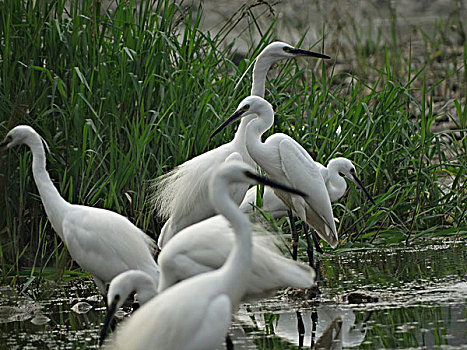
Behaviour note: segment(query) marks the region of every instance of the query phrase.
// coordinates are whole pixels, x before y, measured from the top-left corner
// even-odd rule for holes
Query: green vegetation
[[[209,135],[250,91],[250,75],[239,81],[254,57],[272,40],[282,38],[272,25],[264,31],[260,42],[252,46],[238,65],[233,63],[233,43],[225,41],[225,33],[243,22],[232,19],[216,37],[199,29],[202,11],[196,14],[168,0],[141,2],[138,6],[122,0],[113,11],[107,11],[100,1],[57,0],[53,1],[0,0],[0,137],[17,124],[29,124],[43,136],[50,148],[47,167],[62,195],[71,202],[107,208],[123,214],[153,237],[157,237],[162,223],[157,222],[148,205],[149,181],[205,150]],[[391,44],[382,42],[379,35],[366,35],[355,29],[357,39],[341,57],[347,60],[354,57],[355,67],[341,70],[336,62],[285,61],[272,73],[266,97],[277,109],[273,132],[284,132],[295,138],[318,160],[324,162],[336,156],[350,157],[358,166],[359,174],[376,199],[379,207],[373,207],[354,187],[335,209],[340,237],[346,246],[411,241],[418,236],[466,235],[467,113],[465,79],[466,49],[457,53],[445,37],[452,26],[442,26],[435,36],[420,32],[426,46],[415,62],[410,43],[398,41],[395,27]],[[29,275],[41,275],[45,266],[54,266],[61,270],[69,265],[66,251],[47,222],[30,170],[31,155],[22,148],[6,152],[0,158],[0,193],[3,209],[0,215],[0,264],[2,276],[17,275],[27,267]],[[435,134],[430,127],[439,114],[458,119],[456,130]],[[438,101],[440,87],[452,91],[455,83],[458,96]],[[319,44],[327,54],[341,56],[327,50],[328,37]],[[223,140],[231,140],[234,129],[228,128]],[[210,149],[224,141],[218,136]],[[250,31],[259,31],[253,20]],[[453,23],[462,24],[462,20],[453,18]]]

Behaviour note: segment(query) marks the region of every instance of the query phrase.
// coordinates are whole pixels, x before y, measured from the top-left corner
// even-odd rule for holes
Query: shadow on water
[[[278,293],[275,297],[252,304],[246,304],[241,307],[230,330],[230,334],[236,349],[337,349],[355,347],[366,349],[384,348],[415,349],[439,347],[446,348],[467,348],[467,247],[464,241],[460,243],[436,244],[415,248],[352,250],[324,254],[321,258],[319,287],[321,294],[318,298],[308,299],[309,293],[302,291],[287,291]],[[42,286],[36,301],[8,286],[0,287],[0,348],[16,349],[33,348],[96,348],[101,324],[104,318],[105,308],[92,283],[75,279],[70,282],[57,284],[52,282]]]

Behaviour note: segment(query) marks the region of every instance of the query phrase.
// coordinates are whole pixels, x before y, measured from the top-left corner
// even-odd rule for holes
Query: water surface
[[[272,298],[255,303],[242,305],[230,330],[236,349],[294,349],[301,348],[334,349],[357,347],[365,349],[423,349],[430,348],[453,349],[467,349],[467,247],[464,241],[438,244],[434,242],[419,247],[374,249],[339,251],[320,256],[318,291],[301,291],[291,290],[281,291]],[[27,289],[23,292],[9,286],[1,286],[0,291],[0,348],[17,349],[29,349],[58,348],[64,349],[85,348],[97,348],[99,333],[105,312],[105,307],[92,282],[87,280],[74,279],[68,282],[47,281],[41,284],[40,289]],[[317,297],[309,298],[314,293],[318,293]]]

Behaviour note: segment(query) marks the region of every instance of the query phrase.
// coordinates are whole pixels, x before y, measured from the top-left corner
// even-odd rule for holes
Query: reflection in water
[[[70,282],[65,282],[61,284],[49,283],[49,289],[46,284],[40,291],[39,300],[33,301],[31,297],[18,291],[10,286],[0,286],[0,302],[1,306],[20,309],[25,317],[19,321],[0,324],[0,349],[17,349],[21,350],[26,348],[35,349],[72,349],[79,348],[83,349],[98,348],[97,344],[101,319],[105,308],[100,298],[92,298],[97,294],[92,281],[81,281],[76,279]],[[93,307],[91,311],[86,314],[78,314],[72,311],[72,307],[79,302],[78,296],[89,301]]]
[[[89,303],[82,301],[84,302],[79,302],[72,306],[71,310],[76,313],[79,314],[84,314],[88,312],[92,309],[92,305],[89,304]]]
[[[0,306],[0,323],[6,323],[18,321],[25,321],[33,317],[33,313],[31,309],[26,305],[21,306],[23,307],[9,306]]]
[[[409,348],[420,349],[444,345],[467,348],[467,283],[465,279],[467,275],[467,246],[463,242],[454,244],[433,245],[428,247],[355,250],[322,256],[320,287],[322,294],[318,300],[313,300],[314,308],[306,304],[300,306],[304,299],[296,298],[288,306],[280,296],[250,308],[238,317],[251,334],[256,334],[260,330],[264,330],[264,318],[270,319],[274,316],[274,324],[267,326],[274,329],[274,334],[268,333],[271,342],[277,342],[278,337],[289,343],[282,348],[350,348],[355,347],[371,349],[378,348]],[[269,346],[262,340],[259,349],[280,348],[279,346]],[[365,296],[356,299],[355,295]],[[297,306],[301,307],[297,313]]]
[[[305,328],[300,311],[296,311],[297,318],[297,322],[298,340],[299,346],[302,347],[303,345],[304,338],[305,332]]]
[[[311,311],[311,320],[312,324],[311,331],[311,336],[310,347],[313,348],[315,344],[316,334],[317,325],[318,321],[318,314],[315,308]]]
[[[32,320],[31,318],[31,323],[37,326],[40,326],[45,324],[49,322],[50,320],[51,319],[42,314],[37,314]]]
[[[371,316],[372,312],[368,312],[362,321],[356,324],[355,323],[355,316],[353,312],[349,313],[351,318],[343,317],[342,310],[336,312],[335,318],[329,323],[315,344],[313,340],[313,332],[311,339],[310,349],[341,349],[344,347],[358,347],[363,341],[366,334],[367,323]],[[311,314],[312,324],[314,325],[318,323],[318,312],[312,310]]]
[[[344,347],[352,347],[359,346],[364,340],[367,328],[366,325],[372,313],[368,311],[362,321],[356,322],[354,311],[340,307],[325,305],[321,305],[310,310],[282,312],[275,314],[274,331],[274,335],[287,340],[291,343],[296,344],[300,347],[315,349],[341,349]],[[264,329],[268,327],[264,321],[268,316],[260,311],[253,313],[254,322],[251,316],[241,318],[240,321],[243,325],[248,325],[257,329]]]
[[[318,340],[314,348],[315,349],[320,349],[320,350],[324,349],[328,350],[335,349],[342,349],[342,319],[338,317],[331,322],[325,330],[322,335]]]

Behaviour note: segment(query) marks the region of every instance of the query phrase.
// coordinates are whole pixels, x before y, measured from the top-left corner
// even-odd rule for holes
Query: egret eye
[[[250,105],[248,104],[247,104],[243,106],[242,110],[244,111],[248,111],[250,109]]]
[[[285,53],[290,53],[291,49],[290,47],[286,46],[284,46],[283,49],[283,51],[287,52]]]

